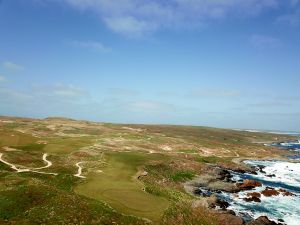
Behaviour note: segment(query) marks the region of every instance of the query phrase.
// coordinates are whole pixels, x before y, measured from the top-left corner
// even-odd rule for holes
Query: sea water
[[[221,196],[231,204],[227,209],[231,209],[244,218],[251,218],[255,219],[261,216],[266,216],[270,219],[278,222],[282,220],[288,225],[300,225],[300,163],[296,163],[281,161],[265,161],[249,160],[244,162],[251,166],[263,166],[263,172],[257,172],[257,175],[251,174],[242,174],[233,172],[233,180],[237,181],[247,179],[256,180],[260,181],[263,185],[252,190],[239,192],[238,194],[222,193]],[[284,196],[280,193],[278,196],[266,197],[262,195],[260,203],[254,202],[247,202],[243,199],[247,197],[247,193],[254,192],[262,192],[266,187],[272,187],[277,189],[281,188],[293,193],[296,196]]]
[[[287,150],[294,153],[293,154],[293,155],[286,156],[291,159],[300,160],[300,140],[294,140],[296,141],[283,142],[275,143],[271,144],[271,146],[276,147]]]

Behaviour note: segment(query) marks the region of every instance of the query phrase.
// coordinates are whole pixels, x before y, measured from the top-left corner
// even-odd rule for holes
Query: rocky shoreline
[[[284,225],[285,223],[282,219],[278,219],[276,222],[271,220],[265,216],[261,216],[255,219],[246,214],[242,215],[238,215],[232,210],[228,210],[230,203],[222,197],[222,193],[229,193],[238,197],[240,192],[246,191],[250,191],[258,187],[262,187],[262,183],[256,180],[244,179],[237,180],[233,179],[233,173],[246,174],[244,173],[256,175],[259,172],[264,173],[263,166],[250,167],[246,169],[239,169],[233,170],[212,166],[205,175],[199,176],[193,180],[185,183],[184,187],[187,192],[195,196],[201,197],[195,204],[201,205],[210,208],[215,209],[223,219],[223,225],[244,225],[242,224],[251,225]],[[268,197],[277,196],[280,194],[283,196],[294,196],[295,194],[282,188],[275,188],[267,186],[259,192],[257,191],[250,192],[242,199],[246,202],[252,202],[261,203],[261,197]]]

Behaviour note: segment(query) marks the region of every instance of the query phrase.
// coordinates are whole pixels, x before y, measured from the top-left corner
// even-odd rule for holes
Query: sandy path
[[[81,175],[82,173],[82,167],[79,165],[84,162],[79,162],[77,163],[76,164],[77,168],[78,166],[78,170],[77,174],[73,175],[80,178],[86,178],[86,177]]]
[[[43,158],[42,158],[44,162],[46,162],[47,165],[43,167],[36,168],[32,168],[32,170],[38,170],[47,168],[51,166],[52,166],[52,162],[48,160],[47,159],[48,154],[46,152],[44,155],[43,153]]]
[[[240,157],[240,156],[236,151],[232,151],[235,153],[236,157]]]
[[[53,163],[49,161],[45,158],[49,155],[45,154],[43,155],[43,159],[47,164],[46,166],[37,168],[23,168],[25,169],[19,168],[15,165],[8,162],[3,159],[2,160],[3,153],[0,153],[0,161],[5,164],[9,166],[18,173],[25,172],[30,172],[44,174],[57,175],[57,173],[51,173],[38,171],[34,171],[37,170],[47,168],[51,166],[52,164]]]
[[[3,159],[2,160],[3,153],[0,153],[0,161],[5,164],[9,166],[14,170],[15,170],[19,173],[20,172],[28,172],[31,170],[29,169],[24,169],[18,168],[14,165],[8,162]]]

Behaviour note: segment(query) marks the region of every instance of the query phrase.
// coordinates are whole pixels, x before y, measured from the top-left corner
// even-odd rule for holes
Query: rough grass
[[[193,197],[185,192],[182,184],[213,165],[224,165],[228,168],[236,166],[231,160],[237,157],[270,157],[281,154],[279,150],[253,143],[257,141],[272,141],[285,140],[289,137],[270,134],[244,132],[214,128],[185,126],[131,125],[104,124],[59,118],[40,120],[9,118],[3,119],[16,121],[10,124],[0,123],[0,150],[6,160],[12,163],[30,167],[36,167],[46,165],[42,160],[42,153],[48,153],[53,166],[42,171],[47,172],[58,172],[58,176],[30,173],[15,173],[6,165],[0,162],[0,224],[131,224],[146,224],[145,220],[136,218],[143,217],[162,224],[191,224],[214,225],[216,220],[215,215],[205,208],[192,208]],[[73,176],[77,171],[75,163],[83,161],[83,172],[87,179],[81,179]],[[148,176],[136,177],[137,171],[148,171]],[[5,151],[4,146],[12,146],[22,151]],[[89,134],[84,137],[71,137],[70,134]],[[38,145],[36,141],[46,141],[48,145]],[[143,130],[141,131],[124,129],[124,126]],[[170,147],[171,151],[165,151],[161,148],[165,145]],[[55,125],[57,130],[47,129],[48,125]],[[57,136],[57,132],[64,133],[69,136]],[[159,154],[148,154],[150,150]],[[18,132],[18,128],[27,132]]]
[[[166,225],[180,224],[183,225],[214,225],[218,224],[218,220],[217,219],[208,209],[201,207],[199,207],[193,208],[190,201],[180,201],[178,202],[173,204],[166,212],[162,220],[161,224]]]

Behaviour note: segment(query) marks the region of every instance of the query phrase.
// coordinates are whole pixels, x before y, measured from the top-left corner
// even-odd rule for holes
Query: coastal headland
[[[115,124],[59,118],[33,119],[2,116],[0,120],[0,224],[176,224],[234,225],[283,224],[290,224],[300,218],[291,217],[288,211],[283,210],[272,213],[264,212],[263,208],[277,201],[287,207],[289,202],[294,209],[299,202],[300,191],[296,187],[294,174],[298,171],[299,165],[293,157],[287,158],[295,153],[288,148],[280,148],[273,143],[287,143],[300,137],[281,134],[191,126]]]

